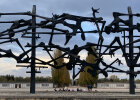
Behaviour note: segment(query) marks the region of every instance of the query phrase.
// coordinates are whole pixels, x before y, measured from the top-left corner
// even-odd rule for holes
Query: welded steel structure
[[[85,66],[89,66],[92,68],[87,70],[93,77],[101,73],[106,77],[108,76],[108,72],[119,72],[129,74],[130,78],[130,94],[135,94],[135,86],[134,77],[140,72],[138,71],[134,72],[134,67],[139,67],[140,64],[137,63],[140,55],[140,52],[134,52],[134,49],[139,49],[139,46],[134,46],[134,43],[139,43],[140,39],[134,40],[133,38],[140,36],[133,36],[133,30],[137,30],[140,31],[140,24],[133,25],[133,17],[135,16],[139,18],[140,14],[133,14],[130,7],[128,7],[128,14],[124,14],[116,12],[113,13],[114,19],[110,25],[105,26],[106,21],[104,21],[102,17],[96,17],[96,12],[97,14],[99,9],[92,8],[93,16],[91,17],[85,17],[74,15],[63,13],[65,14],[59,15],[55,15],[51,18],[46,17],[42,16],[36,14],[36,7],[34,4],[32,12],[8,13],[0,13],[1,16],[22,15],[30,16],[31,18],[27,20],[23,19],[12,21],[0,21],[1,24],[6,23],[13,24],[5,30],[0,32],[0,40],[1,40],[0,44],[3,46],[5,43],[16,42],[23,52],[18,55],[18,56],[13,53],[10,48],[9,50],[4,49],[0,49],[0,57],[7,57],[14,58],[18,63],[17,67],[30,67],[31,71],[26,73],[31,73],[30,93],[35,93],[35,77],[36,73],[41,73],[35,68],[46,68],[49,66],[59,69],[60,68],[66,66],[68,70],[73,70],[73,80],[80,72],[84,71]],[[65,37],[65,46],[70,41],[72,37],[78,35],[76,34],[81,34],[81,38],[84,42],[86,39],[85,34],[94,34],[98,35],[98,40],[93,43],[89,42],[82,46],[75,44],[73,48],[57,45],[53,43],[53,39],[55,35],[59,36],[64,35]],[[123,63],[118,58],[109,64],[106,63],[103,58],[106,54],[111,56],[114,55],[116,50],[121,50],[123,54],[122,54],[126,61],[127,66],[131,69],[127,71],[121,68],[114,67],[113,64],[117,62],[119,65]],[[83,50],[86,50],[90,54],[94,55],[97,59],[95,64],[92,64],[80,59],[79,53]],[[120,37],[115,37],[109,45],[104,43],[105,38],[103,34],[109,34],[118,33],[123,31],[123,41],[120,40]],[[36,48],[41,48],[47,53],[50,58],[50,61],[46,61],[42,60],[36,56]],[[87,22],[92,23],[95,30],[89,31],[84,31],[82,25],[83,22]],[[44,42],[37,43],[37,39],[40,39],[42,34],[50,35],[50,38],[46,37],[49,41],[48,43]],[[62,55],[54,59],[52,55],[54,49],[60,49],[63,53]],[[68,59],[68,62],[58,67],[56,60],[61,58]],[[23,47],[22,42],[20,42],[20,38],[30,38],[31,42],[24,46]],[[76,74],[75,68],[78,64],[80,67],[79,71]],[[121,19],[120,16],[128,16],[128,20]],[[22,34],[19,39],[14,36],[18,34]],[[41,32],[36,29],[46,29],[46,31]],[[37,22],[37,18],[41,18],[41,22]],[[130,39],[127,44],[126,38]],[[60,28],[59,25],[65,26]],[[27,50],[24,48],[31,48]],[[116,42],[119,45],[115,45]],[[71,21],[74,22],[75,23],[71,23]]]

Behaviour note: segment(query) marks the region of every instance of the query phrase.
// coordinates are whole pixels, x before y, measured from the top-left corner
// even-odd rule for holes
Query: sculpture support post
[[[134,52],[133,47],[134,49],[133,44],[133,43],[130,42],[133,42],[133,20],[132,11],[130,7],[128,7],[129,19],[129,43],[130,43],[132,44],[129,44],[129,54],[130,66],[129,66],[131,74],[132,73],[134,73],[133,59]],[[129,75],[129,81],[130,89],[129,93],[130,91],[130,94],[135,94],[135,86],[134,75],[132,74]]]
[[[130,90],[129,93],[131,94],[135,94],[135,86],[134,75],[130,74],[129,79]],[[134,67],[132,68],[130,68],[130,72],[134,72]]]
[[[32,14],[33,12],[32,21],[32,28],[33,26],[32,33],[32,47],[31,60],[31,76],[30,89],[30,93],[33,93],[34,95],[35,91],[35,62],[36,52],[35,54],[36,50],[35,48],[36,42],[36,37],[35,39],[36,35],[36,27],[35,29],[36,21],[36,17],[34,16],[36,13],[36,7],[34,4],[33,7]]]

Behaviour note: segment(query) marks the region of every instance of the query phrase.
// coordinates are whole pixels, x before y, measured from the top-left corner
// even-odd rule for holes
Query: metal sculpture
[[[122,44],[119,37],[115,37],[115,38],[112,42],[108,48],[112,48],[113,46],[113,44],[118,43],[119,46],[114,48],[109,52],[113,53],[119,49],[121,49],[122,53],[123,53],[123,57],[125,58],[126,63],[129,68],[129,71],[116,71],[119,72],[124,72],[129,74],[130,93],[131,94],[135,94],[135,89],[136,85],[135,87],[134,77],[138,75],[136,74],[139,74],[139,71],[134,71],[135,66],[136,67],[139,67],[138,60],[140,56],[140,51],[135,52],[137,51],[135,50],[140,48],[138,44],[138,46],[136,46],[137,44],[135,43],[139,42],[139,39],[135,40],[134,39],[134,38],[138,38],[140,36],[135,36],[134,34],[134,30],[137,30],[139,33],[139,29],[140,27],[138,22],[137,25],[134,25],[133,22],[133,17],[140,17],[140,14],[133,14],[131,8],[132,7],[128,7],[128,14],[126,14],[115,12],[113,13],[114,19],[112,22],[112,23],[105,27],[105,32],[108,34],[110,34],[110,32],[114,32],[112,33],[119,32],[123,32],[123,40],[124,44]],[[121,18],[119,18],[123,16],[128,16],[128,18],[129,19],[125,20]],[[126,44],[126,38],[130,39],[129,40],[128,44],[127,42]],[[110,71],[113,72],[117,72],[115,71]],[[125,35],[128,34],[127,36]]]
[[[84,17],[67,14],[57,15],[53,15],[53,17],[51,18],[44,17],[36,14],[36,7],[34,4],[32,12],[12,13],[0,13],[1,16],[8,15],[27,15],[32,17],[31,19],[27,20],[22,19],[14,21],[0,21],[0,23],[12,23],[12,25],[7,29],[1,32],[0,33],[0,38],[2,41],[0,44],[4,45],[5,43],[16,42],[23,52],[17,56],[13,53],[11,49],[5,50],[7,49],[0,49],[0,57],[7,57],[14,58],[17,62],[18,63],[23,65],[17,65],[17,67],[29,67],[31,68],[31,72],[26,72],[31,74],[30,93],[35,93],[35,73],[39,73],[41,71],[37,71],[36,68],[48,68],[46,65],[56,68],[60,68],[65,66],[66,65],[68,70],[70,70],[75,69],[75,65],[79,65],[82,67],[76,75],[74,70],[73,72],[73,79],[88,65],[92,67],[96,67],[98,65],[96,64],[90,64],[83,60],[80,60],[80,57],[78,56],[79,52],[83,50],[87,50],[88,52],[93,54],[97,57],[96,53],[91,50],[91,44],[89,43],[85,45],[80,47],[76,45],[75,45],[73,49],[62,47],[58,45],[53,44],[53,36],[56,35],[64,35],[66,36],[66,40],[64,44],[66,45],[72,37],[81,32],[81,36],[82,40],[86,40],[85,35],[87,33],[99,33],[100,40],[103,41],[103,39],[102,34],[105,23],[101,17],[97,18],[96,19],[95,13],[97,13],[97,10],[92,8],[93,12],[93,17]],[[44,61],[36,57],[36,48],[41,48],[47,52],[50,57],[51,61]],[[90,31],[83,31],[81,24],[86,21],[91,22],[91,23],[95,23],[98,30]],[[49,42],[47,43],[42,42],[37,45],[36,43],[36,39],[39,39],[41,34],[49,34],[50,36]],[[22,44],[19,40],[18,38],[15,38],[15,34],[21,34],[21,38],[31,38],[31,44],[29,43],[28,42],[26,46],[22,46]],[[69,59],[69,62],[61,66],[56,66],[52,64],[52,62],[57,63],[56,60],[60,58],[65,58]],[[61,56],[57,58],[53,58],[53,57],[50,52],[52,52],[52,49],[56,49],[56,48],[64,52],[65,53]],[[62,29],[55,27],[59,24],[61,24],[66,27],[72,29],[72,33],[67,29]],[[49,32],[37,32],[36,30],[37,28],[44,29],[50,29],[53,31]],[[37,17],[43,19],[43,20],[38,23],[37,24],[36,20]],[[75,24],[71,24],[65,20],[75,21]],[[98,23],[102,23],[102,29],[100,30]],[[24,47],[30,47],[30,49],[26,50],[25,51]],[[95,70],[101,70],[98,66]],[[98,45],[102,45],[100,44],[100,41]],[[28,54],[31,53],[31,55]]]
[[[140,14],[132,14],[130,7],[128,11],[129,12],[128,14],[124,14],[115,12],[113,13],[114,19],[112,23],[105,27],[106,20],[105,22],[102,17],[96,17],[96,12],[97,14],[99,9],[96,9],[92,8],[93,16],[94,17],[85,17],[67,14],[65,13],[61,15],[55,15],[54,14],[52,18],[49,18],[42,16],[36,14],[36,7],[34,4],[32,12],[12,13],[0,13],[1,16],[8,15],[24,15],[31,16],[31,19],[26,20],[22,19],[14,21],[0,21],[0,23],[12,23],[12,25],[7,29],[1,32],[0,33],[0,40],[3,40],[0,44],[8,43],[12,42],[16,42],[23,52],[18,55],[18,56],[14,54],[11,50],[12,49],[5,50],[7,49],[0,49],[0,58],[5,57],[10,57],[15,59],[19,65],[16,66],[19,67],[24,67],[31,68],[31,72],[27,72],[27,73],[31,73],[30,92],[31,93],[35,93],[35,73],[40,73],[40,71],[37,71],[36,68],[48,68],[48,66],[50,66],[58,69],[59,68],[66,66],[68,70],[72,70],[73,68],[73,80],[80,72],[84,71],[85,66],[89,66],[92,68],[88,69],[88,71],[92,76],[96,76],[97,74],[102,73],[105,77],[109,76],[107,72],[123,72],[129,74],[130,74],[130,93],[133,94],[135,93],[134,88],[134,76],[140,73],[138,72],[140,71],[134,72],[134,66],[139,66],[140,64],[136,64],[139,58],[140,54],[140,53],[134,53],[133,50],[135,48],[139,48],[139,46],[133,46],[133,44],[139,42],[140,40],[133,40],[133,29],[137,29],[138,31],[140,30],[139,26],[140,26],[139,24],[135,25],[133,25],[132,20],[133,16],[140,16]],[[98,34],[98,41],[94,43],[89,42],[82,46],[79,46],[75,44],[73,48],[70,49],[69,47],[63,47],[59,45],[54,44],[53,41],[54,35],[63,35],[67,38],[66,39],[64,44],[67,45],[67,44],[73,36],[75,36],[80,33],[81,34],[81,38],[84,42],[86,39],[85,34]],[[116,50],[117,50],[121,49],[126,60],[127,64],[130,68],[130,71],[125,71],[122,69],[117,68],[112,65],[117,62],[119,65],[123,63],[119,59],[118,58],[109,64],[108,64],[103,60],[103,56],[106,55],[110,55],[110,56],[114,55]],[[124,44],[122,44],[120,38],[116,36],[109,46],[105,44],[104,43],[103,31],[109,34],[112,32],[124,32],[124,40]],[[90,54],[94,55],[96,58],[96,63],[94,64],[89,63],[84,60],[82,60],[81,61],[79,53],[83,50],[85,50]],[[41,48],[45,51],[46,51],[50,58],[50,61],[44,61],[40,59],[36,56],[36,50],[37,48]],[[97,28],[95,30],[89,31],[84,31],[81,24],[84,22],[96,23],[93,27]],[[18,38],[15,38],[15,34],[21,34],[21,38],[31,38],[31,43],[27,43],[26,47],[22,45]],[[39,39],[41,34],[45,34],[50,35],[49,41],[48,43],[42,42],[41,41],[38,45],[36,42],[38,38]],[[54,49],[58,49],[64,52],[63,53],[62,55],[54,59],[51,53]],[[57,64],[56,60],[62,58],[64,58],[70,60],[67,62],[60,66],[55,66],[55,64]],[[35,29],[48,29],[52,31],[39,32]],[[120,16],[129,16],[129,20],[124,20],[119,17]],[[75,70],[76,65],[80,65],[80,69],[76,74]],[[128,28],[124,28],[120,27],[120,23],[124,24],[124,26],[128,26]],[[60,24],[68,28],[60,28],[56,26],[60,25]],[[125,41],[125,37],[129,37],[129,41],[127,44]],[[129,31],[129,36],[125,36],[125,31]],[[41,21],[37,23],[36,18],[40,18],[42,20]],[[129,45],[129,53],[126,53],[126,49]],[[71,23],[67,22],[67,20],[72,21],[76,22],[75,23]],[[118,43],[118,46],[112,46],[116,43]],[[103,68],[99,66],[101,64],[105,67]],[[31,49],[25,50],[25,47]],[[92,49],[93,45],[95,49],[95,50]],[[113,70],[108,70],[108,69],[112,69]],[[71,29],[72,31],[68,30]],[[133,56],[136,55],[135,57]]]

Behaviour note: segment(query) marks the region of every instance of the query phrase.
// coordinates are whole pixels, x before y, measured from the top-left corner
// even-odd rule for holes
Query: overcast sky
[[[127,7],[130,6],[131,6],[133,12],[135,13],[139,13],[140,11],[140,0],[0,0],[0,12],[21,12],[32,11],[32,6],[35,5],[36,5],[37,10],[37,14],[48,17],[52,17],[52,13],[55,14],[69,13],[70,14],[82,16],[92,16],[92,14],[91,7],[98,8],[100,8],[100,12],[97,16],[103,17],[107,22],[107,24],[111,22],[113,20],[112,13],[113,12],[120,12],[127,13]],[[0,75],[12,74],[18,76],[30,76],[30,75],[25,73],[28,69],[26,71],[26,68],[16,68],[16,64],[15,60],[11,59],[0,59],[0,65],[1,63],[0,70]],[[75,41],[82,44],[79,45],[85,44],[88,41],[92,42],[97,40],[96,37],[94,37],[86,35],[87,41],[85,42],[81,42],[80,36],[75,37],[69,42],[72,42],[67,45],[69,46],[74,45],[72,44],[76,42]],[[8,16],[9,17],[3,17],[2,15],[1,20],[13,20],[23,18],[29,18],[24,16],[18,16],[20,17],[13,16],[12,18]],[[43,70],[42,76],[46,76],[51,74],[50,69],[45,69],[47,70]],[[53,41],[59,43],[60,45],[62,41],[61,40],[59,37],[55,37],[57,38]],[[109,43],[111,39],[112,36],[108,38],[107,36],[108,35],[104,35],[106,37],[106,43]],[[90,29],[90,25],[84,23],[85,29]],[[9,47],[14,49],[17,48],[15,45],[8,45]],[[124,74],[119,75],[119,77],[124,78],[128,77]],[[7,26],[5,24],[4,26],[0,26],[1,29],[3,29]],[[44,54],[40,54],[40,56],[42,55]],[[122,55],[118,55],[119,57]],[[124,63],[126,62],[122,59],[124,62]],[[18,52],[18,49],[17,51],[14,52]]]

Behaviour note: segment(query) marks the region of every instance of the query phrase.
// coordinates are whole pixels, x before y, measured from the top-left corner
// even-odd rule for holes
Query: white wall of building
[[[97,88],[106,89],[112,89],[110,88],[114,89],[118,89],[117,88],[119,89],[121,88],[128,89],[129,87],[129,83],[97,83]],[[0,83],[0,88],[30,88],[30,83]],[[36,88],[41,88],[39,89],[43,88],[41,89],[48,88],[53,88],[53,83],[36,83]],[[136,83],[136,88],[138,89],[139,88],[140,90],[140,83]]]
[[[97,86],[97,88],[113,88],[111,89],[116,88],[120,89],[118,88],[124,88],[128,89],[129,87],[129,83],[98,83]],[[140,83],[136,83],[136,88],[140,88]]]
[[[0,88],[30,88],[30,83],[0,83]],[[52,88],[53,87],[53,83],[36,83],[36,88]]]

